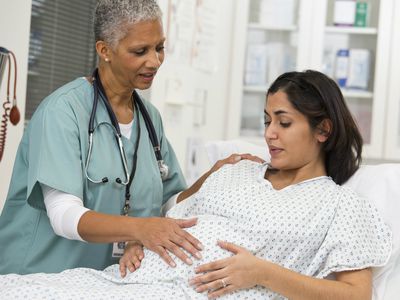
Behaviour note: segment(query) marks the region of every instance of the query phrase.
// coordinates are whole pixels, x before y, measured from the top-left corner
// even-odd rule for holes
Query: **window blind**
[[[32,10],[29,53],[26,105],[25,118],[28,122],[41,101],[53,91],[64,84],[78,77],[90,75],[96,64],[96,57],[92,25],[93,11],[97,0],[32,0]]]

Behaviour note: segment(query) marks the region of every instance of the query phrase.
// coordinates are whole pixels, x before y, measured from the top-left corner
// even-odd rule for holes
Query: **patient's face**
[[[268,145],[271,158],[271,167],[281,170],[292,170],[301,168],[314,166],[323,163],[321,155],[321,145],[318,139],[319,135],[310,126],[306,116],[295,109],[288,99],[286,93],[279,91],[274,94],[268,95],[265,110],[265,138]]]

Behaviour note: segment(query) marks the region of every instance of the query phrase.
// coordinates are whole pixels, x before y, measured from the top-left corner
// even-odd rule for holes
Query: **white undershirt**
[[[130,139],[133,123],[133,118],[132,121],[130,123],[126,124],[119,123],[120,130],[122,135],[128,139]]]
[[[40,184],[41,186],[44,198],[44,202],[51,226],[56,234],[60,236],[68,239],[84,241],[78,233],[78,227],[79,221],[83,214],[89,210],[88,208],[84,207],[82,199],[71,194],[66,193],[56,189],[54,189],[44,184]],[[128,124],[119,124],[122,135],[129,139],[132,131],[133,120]],[[163,214],[176,203],[178,194],[171,197],[164,206],[162,210]]]

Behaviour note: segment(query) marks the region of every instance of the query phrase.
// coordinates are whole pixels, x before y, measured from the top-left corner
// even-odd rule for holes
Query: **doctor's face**
[[[264,112],[265,124],[265,138],[269,148],[269,152],[271,156],[271,167],[281,170],[293,170],[317,164],[323,163],[320,140],[321,138],[317,131],[312,129],[305,115],[295,109],[288,99],[286,93],[278,90],[276,93],[268,95]]]
[[[164,59],[164,45],[165,39],[162,24],[159,20],[152,21],[143,21],[129,26],[128,34],[118,42],[114,49],[110,51],[109,62],[112,72],[119,85],[130,89],[134,88],[141,89],[146,89],[150,87],[156,74]]]

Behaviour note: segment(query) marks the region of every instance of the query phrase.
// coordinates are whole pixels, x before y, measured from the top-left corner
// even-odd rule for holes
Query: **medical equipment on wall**
[[[20,113],[17,106],[16,94],[17,76],[17,65],[16,58],[13,52],[3,47],[0,47],[0,86],[1,88],[2,79],[8,62],[7,90],[6,99],[2,106],[3,106],[4,111],[1,118],[0,141],[0,162],[3,156],[5,145],[6,140],[8,120],[14,125],[17,125],[20,119]],[[10,98],[11,74],[12,64],[14,68],[13,97],[11,104]]]
[[[107,183],[109,180],[107,176],[100,179],[94,179],[89,176],[88,169],[92,153],[94,132],[98,127],[103,125],[111,127],[117,141],[124,171],[125,178],[124,182],[121,178],[116,178],[115,181],[120,184],[126,186],[124,213],[126,215],[130,207],[129,204],[130,195],[129,190],[131,184],[136,170],[137,154],[140,137],[140,133],[139,110],[143,118],[154,150],[161,178],[163,181],[167,179],[169,171],[167,166],[162,159],[160,144],[158,140],[154,126],[148,113],[141,99],[135,90],[133,92],[131,97],[134,103],[138,122],[137,131],[138,131],[133,160],[132,172],[130,173],[128,169],[126,156],[123,144],[121,139],[122,135],[115,115],[107,98],[98,73],[98,68],[92,73],[94,93],[93,105],[90,117],[88,130],[89,136],[89,144],[87,156],[85,164],[85,174],[87,179],[93,183]],[[105,122],[100,123],[94,128],[94,121],[99,97],[101,98],[107,110],[112,124]]]

